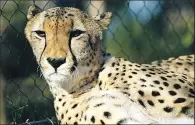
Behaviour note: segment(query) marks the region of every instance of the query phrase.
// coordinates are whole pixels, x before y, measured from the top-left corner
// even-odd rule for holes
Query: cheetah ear
[[[99,22],[99,24],[104,28],[102,29],[107,29],[108,25],[109,26],[112,15],[112,13],[110,12],[107,12],[103,13],[93,18]]]
[[[29,7],[27,17],[28,20],[32,19],[33,17],[42,11],[38,6],[34,5],[33,5]]]

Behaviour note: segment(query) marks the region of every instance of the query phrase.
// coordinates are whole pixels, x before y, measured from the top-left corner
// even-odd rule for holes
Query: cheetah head
[[[78,84],[78,81],[88,76],[90,72],[93,72],[93,70],[98,70],[99,66],[101,62],[101,55],[100,42],[102,38],[103,30],[106,29],[110,22],[111,13],[104,13],[94,18],[79,10],[75,8],[63,7],[57,7],[42,11],[36,6],[31,6],[28,11],[27,18],[28,18],[28,22],[25,29],[25,33],[28,40],[32,48],[34,54],[42,72],[47,82],[52,86],[60,86],[67,90],[71,89],[75,84]]]

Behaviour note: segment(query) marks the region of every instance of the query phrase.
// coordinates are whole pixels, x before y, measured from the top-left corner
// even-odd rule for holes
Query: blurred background
[[[28,119],[31,121],[36,121],[45,119],[55,117],[51,93],[49,92],[48,87],[44,79],[39,77],[41,72],[37,69],[37,65],[31,49],[24,35],[24,29],[27,21],[26,14],[29,6],[35,4],[44,10],[56,6],[66,6],[79,8],[93,16],[100,14],[105,11],[109,11],[113,13],[113,17],[110,25],[107,31],[105,31],[103,44],[107,52],[111,53],[118,57],[123,57],[133,62],[142,63],[148,63],[155,60],[165,59],[169,57],[191,54],[195,53],[194,32],[194,0],[158,0],[154,1],[146,0],[142,1],[130,0],[106,0],[104,1],[86,0],[34,0],[34,1],[28,0],[0,0],[1,11],[0,42],[0,124],[7,123],[23,123]]]

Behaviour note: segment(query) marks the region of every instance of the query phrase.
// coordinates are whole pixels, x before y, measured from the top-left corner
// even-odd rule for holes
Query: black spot
[[[142,67],[139,65],[134,65],[137,67]]]
[[[161,83],[157,80],[153,81],[155,84],[159,84]]]
[[[189,71],[186,67],[184,70]]]
[[[127,83],[127,81],[122,82],[125,83]]]
[[[161,87],[158,88],[161,90],[163,90],[163,88]]]
[[[76,122],[74,122],[74,125],[78,125],[78,123]]]
[[[102,85],[102,81],[100,81],[99,84],[100,87]]]
[[[188,97],[193,98],[195,98],[195,96],[194,96],[190,94],[188,94]]]
[[[130,75],[127,77],[132,78],[132,76]]]
[[[121,125],[122,123],[126,121],[126,119],[122,119],[118,121],[117,124],[117,125]]]
[[[124,94],[128,96],[129,96],[131,95],[127,92],[121,92]]]
[[[87,116],[85,114],[84,120],[86,121],[87,120]]]
[[[160,96],[160,93],[157,91],[152,91],[152,96]]]
[[[140,81],[145,82],[146,82],[146,80],[141,78],[140,77]]]
[[[169,75],[167,77],[171,78],[173,77]]]
[[[156,87],[154,85],[150,85],[152,87]]]
[[[186,101],[186,99],[184,98],[178,98],[173,102],[176,103],[182,103]]]
[[[95,119],[93,115],[91,118],[91,122],[94,123],[95,123]]]
[[[62,106],[64,106],[66,103],[67,102],[63,102]]]
[[[115,62],[113,62],[112,65],[113,68],[115,66]]]
[[[181,113],[188,114],[188,112],[190,108],[188,106],[184,106],[183,108],[182,106]]]
[[[129,88],[128,87],[124,87],[124,90],[128,90]]]
[[[180,82],[185,83],[185,81],[181,79],[178,79]]]
[[[195,91],[193,89],[189,89],[189,92],[193,95],[195,95]]]
[[[145,108],[146,107],[142,100],[138,99],[138,101],[140,104],[141,105]]]
[[[154,75],[157,73],[149,72],[149,74]]]
[[[64,117],[64,114],[61,114],[61,119],[65,118]]]
[[[161,99],[157,100],[161,103],[164,103],[164,100]]]
[[[141,69],[142,71],[146,71],[146,69]]]
[[[101,124],[104,125],[105,125],[104,121],[102,120],[100,120]]]
[[[137,92],[142,96],[144,96],[144,92],[140,90]]]
[[[87,18],[89,16],[85,14],[84,13],[84,18]]]
[[[125,76],[125,73],[120,74],[123,76]]]
[[[123,70],[123,72],[126,72],[126,70]]]
[[[108,76],[109,77],[113,74],[111,73],[109,73]]]
[[[181,76],[185,79],[187,79],[187,77],[185,76]]]
[[[77,117],[78,117],[78,113],[74,116]]]
[[[74,16],[74,15],[69,13],[68,16]]]
[[[71,117],[69,117],[68,120],[71,120]]]
[[[150,71],[154,71],[154,69],[149,69]]]
[[[117,78],[118,77],[114,77],[113,80],[116,80]]]
[[[181,65],[183,64],[179,62],[175,62],[177,63],[176,64]]]
[[[168,87],[169,85],[167,82],[163,82],[164,85]]]
[[[98,107],[102,105],[104,105],[104,103],[100,103],[98,104],[97,104],[93,107]]]
[[[72,107],[72,108],[76,108],[78,104],[74,104]]]
[[[129,64],[127,64],[131,67],[133,65]]]
[[[190,65],[192,65],[194,64],[190,62],[186,62]],[[190,60],[189,59],[189,61],[190,61]]]
[[[101,73],[105,68],[106,67],[102,67],[100,70]]]
[[[100,19],[101,19],[105,18],[106,14],[104,13],[100,15]]]
[[[116,68],[116,70],[119,70],[119,68]]]
[[[147,77],[151,77],[151,75],[150,74],[146,74]]]
[[[180,89],[182,87],[178,84],[175,84],[173,85],[175,89]]]
[[[175,96],[177,93],[174,91],[169,91],[169,94],[173,96]]]
[[[59,107],[56,107],[56,110],[59,110]]]
[[[113,82],[109,85],[113,85],[115,83]]]
[[[166,78],[162,76],[160,78],[163,80],[167,81],[167,78]]]
[[[62,101],[61,97],[60,99],[59,97],[59,101]]]
[[[154,105],[153,101],[149,100],[147,101],[149,105],[154,106]]]
[[[104,116],[108,118],[110,118],[111,114],[111,113],[106,111],[105,113],[104,111]]]
[[[66,110],[66,115],[68,112],[68,110]]]
[[[165,107],[164,110],[164,111],[168,113],[173,111],[173,108],[169,107]]]
[[[70,72],[74,72],[76,69],[73,65],[70,70]]]
[[[141,85],[141,87],[148,87],[145,85]]]
[[[132,72],[132,74],[137,74],[137,72]]]

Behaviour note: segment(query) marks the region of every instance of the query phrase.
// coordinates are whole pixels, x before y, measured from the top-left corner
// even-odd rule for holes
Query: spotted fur
[[[54,104],[57,117],[61,124],[136,124],[179,123],[193,123],[194,113],[194,80],[192,66],[194,66],[194,56],[184,56],[177,58],[173,58],[166,60],[153,62],[152,64],[139,64],[130,62],[122,58],[117,58],[105,53],[101,47],[102,34],[104,29],[106,29],[110,21],[111,13],[105,13],[97,17],[93,18],[81,11],[74,8],[60,7],[52,8],[42,12],[37,7],[33,6],[29,8],[28,17],[29,20],[25,30],[26,36],[30,43],[38,63],[54,97]],[[191,72],[182,72],[188,70]]]

